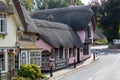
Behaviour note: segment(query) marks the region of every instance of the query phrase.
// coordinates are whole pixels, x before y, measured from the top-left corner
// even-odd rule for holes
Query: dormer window
[[[4,14],[0,14],[0,33],[5,34],[7,33],[7,22],[6,15]]]

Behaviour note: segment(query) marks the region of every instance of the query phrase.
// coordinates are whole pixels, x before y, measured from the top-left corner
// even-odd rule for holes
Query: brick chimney
[[[75,0],[70,0],[70,5],[75,5]]]
[[[45,9],[48,9],[48,0],[45,0]]]

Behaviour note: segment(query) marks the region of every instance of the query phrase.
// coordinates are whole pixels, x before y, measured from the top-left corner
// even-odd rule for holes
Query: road
[[[95,62],[84,67],[79,69],[80,70],[76,70],[76,71],[65,75],[61,78],[58,80],[120,80],[120,75],[119,77],[120,71],[120,51],[114,51],[101,49],[100,51],[99,49],[99,52],[100,56],[99,54],[100,59]]]

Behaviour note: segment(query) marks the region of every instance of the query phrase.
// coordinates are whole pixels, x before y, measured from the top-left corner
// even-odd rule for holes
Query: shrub
[[[36,67],[38,66],[34,64],[30,64],[28,65],[24,64],[22,65],[21,65],[20,69],[19,74],[21,77],[30,78],[32,80],[36,80],[38,78],[45,78],[43,76],[45,75],[42,75],[40,68],[41,67]]]
[[[93,42],[93,45],[98,45],[107,44],[108,42],[106,38],[98,40],[97,40]]]
[[[13,77],[12,80],[28,80],[22,77],[18,76],[16,76],[18,77]]]

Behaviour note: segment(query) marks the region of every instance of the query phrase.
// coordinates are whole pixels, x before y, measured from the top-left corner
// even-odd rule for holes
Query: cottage
[[[15,62],[14,57],[16,54],[16,50],[15,52],[16,48],[15,44],[16,42],[16,37],[17,39],[16,34],[17,32],[16,31],[17,27],[15,22],[14,21],[13,16],[13,12],[7,5],[5,1],[6,0],[2,0],[1,2],[0,0],[0,70],[2,74],[5,74],[1,76],[6,78],[7,76],[11,77],[11,75],[9,75],[15,66],[14,67]],[[13,63],[13,67],[12,65]]]
[[[20,26],[19,26],[18,30],[21,31],[21,26],[23,29],[22,34],[18,35],[18,39],[17,43],[19,44],[19,56],[18,54],[19,58],[19,66],[23,64],[35,64],[40,67],[41,65],[41,49],[38,45],[37,46],[35,42],[36,40],[36,33],[39,33],[37,26],[36,26],[29,15],[29,14],[25,8],[24,3],[23,4],[22,0],[13,0],[12,2],[11,0],[11,5],[13,5],[13,10],[14,8],[16,12],[15,12],[17,16],[16,18],[18,18],[22,25]]]
[[[0,72],[1,70],[3,75],[4,73],[5,78],[9,78],[11,80],[12,76],[17,75],[16,72],[19,69],[20,65],[25,64],[35,64],[39,66],[41,66],[41,48],[35,43],[36,39],[36,33],[39,33],[38,29],[34,23],[31,19],[29,15],[24,6],[23,2],[20,0],[3,0],[1,1],[0,2],[0,25],[1,23],[0,30]]]
[[[39,29],[39,32],[38,37],[36,42],[39,46],[40,45],[43,50],[42,55],[43,55],[42,58],[42,70],[46,70],[48,69],[49,71],[49,59],[50,55],[53,55],[55,60],[54,63],[54,69],[59,69],[65,67],[66,67],[70,64],[73,64],[73,61],[70,61],[71,58],[76,60],[77,62],[77,49],[79,50],[82,46],[82,44],[77,34],[67,25],[60,23],[54,22],[43,20],[33,19],[33,20]]]
[[[44,10],[38,10],[32,13],[31,16],[32,18],[37,19],[47,20],[49,21],[63,23],[69,25],[69,27],[71,27],[76,33],[79,37],[83,45],[83,49],[81,49],[79,53],[76,55],[78,55],[77,58],[77,62],[81,62],[79,61],[89,58],[91,56],[90,52],[90,48],[93,41],[93,34],[95,29],[95,25],[94,14],[92,10],[89,6],[69,6],[71,7],[61,8],[50,9]],[[73,61],[72,57],[70,60],[71,61]]]

